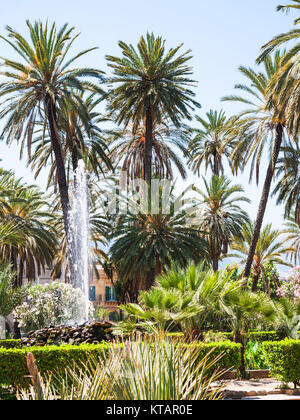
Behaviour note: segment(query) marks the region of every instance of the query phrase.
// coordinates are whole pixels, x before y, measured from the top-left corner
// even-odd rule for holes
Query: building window
[[[97,301],[96,300],[96,290],[95,286],[90,286],[89,289],[89,300],[93,302]]]
[[[115,291],[113,287],[106,286],[105,289],[105,298],[106,302],[116,302],[117,300]]]
[[[117,322],[118,320],[118,314],[115,310],[113,313],[112,311],[109,315],[109,320],[113,322]]]

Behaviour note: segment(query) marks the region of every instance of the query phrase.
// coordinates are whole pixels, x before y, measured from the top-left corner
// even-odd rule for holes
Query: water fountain
[[[74,270],[72,270],[73,277],[72,282],[73,287],[81,289],[83,295],[81,315],[66,325],[55,326],[51,325],[40,330],[29,332],[21,341],[21,346],[27,346],[57,344],[67,344],[98,343],[104,340],[109,341],[114,338],[110,330],[111,324],[107,322],[102,322],[92,321],[89,315],[91,304],[89,300],[89,257],[90,243],[88,183],[86,169],[83,160],[79,160],[77,169],[74,174],[74,186],[71,201],[71,210],[69,216],[69,221],[71,232],[69,244],[71,251],[72,262]]]
[[[80,288],[84,295],[83,319],[75,321],[82,323],[82,324],[88,322],[89,318],[89,256],[90,240],[89,217],[88,181],[85,165],[83,160],[79,160],[77,169],[74,174],[74,186],[69,219],[70,227],[72,234],[72,239],[69,244],[71,250],[73,269],[74,267],[74,278],[72,279],[72,283],[75,288]]]

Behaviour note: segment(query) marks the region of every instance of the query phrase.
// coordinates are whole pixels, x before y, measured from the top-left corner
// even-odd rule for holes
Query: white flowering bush
[[[296,267],[292,269],[290,274],[287,278],[282,281],[282,285],[281,286],[277,291],[277,295],[280,297],[284,297],[288,298],[292,300],[296,303],[300,303],[300,267]]]
[[[52,282],[53,283],[42,285],[34,285],[28,288],[27,300],[15,308],[14,315],[20,326],[26,332],[43,328],[52,325],[65,325],[77,323],[81,323],[84,318],[85,310],[85,298],[83,292],[78,288],[74,289],[72,285],[64,283]],[[91,303],[89,303],[89,316],[92,320],[94,311]]]

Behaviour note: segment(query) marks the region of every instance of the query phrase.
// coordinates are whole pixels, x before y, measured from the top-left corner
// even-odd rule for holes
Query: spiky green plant
[[[213,358],[210,353],[203,358],[199,360],[199,349],[196,342],[192,342],[188,346],[182,342],[165,338],[156,339],[144,337],[143,341],[126,341],[121,346],[119,342],[110,345],[106,353],[100,357],[91,359],[83,365],[67,369],[64,376],[55,375],[47,379],[41,378],[31,359],[28,360],[33,383],[29,390],[18,391],[17,398],[21,400],[122,400],[128,401],[141,400],[213,400],[222,398],[221,387],[212,387],[212,383],[218,380],[223,372],[214,370],[214,366],[222,357]]]

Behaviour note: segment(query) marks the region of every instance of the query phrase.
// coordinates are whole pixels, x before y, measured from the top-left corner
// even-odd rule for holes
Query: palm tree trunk
[[[219,268],[219,258],[216,256],[214,256],[212,261],[213,269],[214,272],[217,272]]]
[[[252,292],[255,293],[258,291],[258,282],[260,275],[258,274],[253,274],[252,285]]]
[[[72,241],[72,234],[70,230],[69,219],[70,205],[68,187],[66,175],[65,166],[61,145],[58,132],[56,110],[55,104],[52,99],[50,95],[46,95],[46,101],[47,115],[50,131],[51,144],[55,157],[56,166],[57,172],[57,177],[59,189],[61,205],[63,214],[64,226],[67,239],[67,248],[68,258],[71,276],[71,281],[75,280],[74,274],[71,251],[69,245]]]
[[[272,157],[271,161],[268,167],[262,194],[255,225],[252,239],[247,260],[245,266],[244,276],[247,280],[250,275],[253,260],[262,225],[269,196],[271,187],[271,185],[275,170],[275,166],[277,162],[283,138],[283,126],[281,123],[277,123],[275,129],[276,134],[275,139]]]
[[[213,175],[220,177],[219,176],[219,170],[218,159],[217,152],[214,152],[214,157],[213,162],[214,160],[213,169]]]
[[[234,342],[240,344],[241,344],[241,364],[239,369],[240,375],[242,379],[246,379],[247,374],[246,376],[245,356],[245,338],[243,333],[239,332],[235,332],[234,335]]]
[[[146,117],[146,124],[145,143],[145,147],[144,168],[144,178],[147,183],[149,187],[151,187],[152,167],[152,153],[153,131],[153,120],[151,107],[149,106],[147,110]]]

